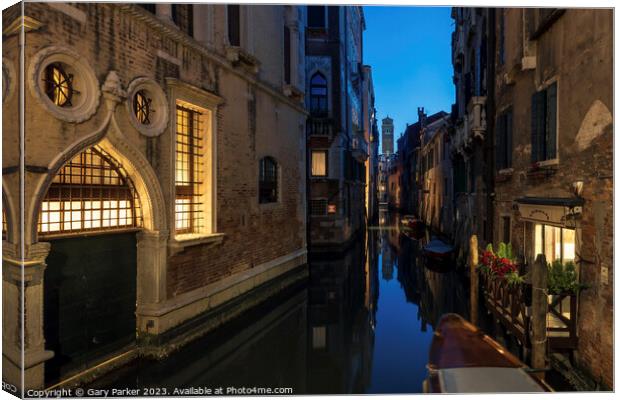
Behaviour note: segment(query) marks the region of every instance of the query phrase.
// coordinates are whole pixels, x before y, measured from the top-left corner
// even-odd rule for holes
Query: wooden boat
[[[428,242],[423,248],[423,253],[427,258],[442,262],[451,260],[454,252],[454,247],[440,240],[435,238]]]
[[[423,385],[425,393],[488,393],[511,392],[547,392],[552,390],[544,380],[538,378],[529,370],[526,365],[491,338],[457,314],[446,314],[441,319],[434,334],[429,353],[428,376]]]

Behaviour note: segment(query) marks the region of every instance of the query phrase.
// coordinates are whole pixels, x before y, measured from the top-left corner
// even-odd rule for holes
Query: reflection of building
[[[613,104],[613,11],[600,9],[496,9],[498,38],[495,49],[501,56],[497,61],[495,113],[495,214],[488,216],[494,218],[494,242],[508,242],[532,264],[537,254],[545,254],[547,261],[576,262],[581,282],[591,287],[579,293],[577,313],[577,335],[579,339],[575,358],[576,364],[587,369],[596,379],[611,387],[613,382],[613,222],[611,218],[613,207]],[[589,54],[579,62],[575,64],[575,54]]]
[[[158,351],[174,344],[191,326],[214,327],[197,320],[257,286],[276,288],[268,282],[294,269],[297,280],[306,262],[304,199],[305,110],[301,102],[304,85],[303,32],[305,24],[300,7],[191,4],[21,3],[3,12],[3,101],[3,204],[7,222],[3,244],[3,381],[20,386],[23,355],[26,388],[43,388],[129,350]],[[20,175],[20,128],[25,136],[25,175]],[[25,104],[26,125],[19,125],[20,104]],[[20,72],[20,50],[24,51],[25,70]],[[228,318],[248,307],[248,303],[241,303]],[[20,47],[21,28],[25,28],[25,47]],[[21,328],[25,334],[24,349],[19,342]],[[23,261],[27,267],[23,282],[20,270]],[[20,221],[25,227],[25,236],[20,237]],[[19,91],[20,80],[26,86],[22,96]],[[19,207],[21,191],[26,208]]]
[[[362,39],[365,23],[362,7],[352,6],[307,6],[308,27],[305,31],[305,48],[306,60],[305,77],[307,89],[306,105],[310,115],[307,123],[309,243],[312,250],[341,249],[359,234],[365,223],[366,213],[366,186],[369,180],[366,171],[370,151],[374,147],[369,145],[374,116],[373,91],[370,69],[363,66]]]
[[[311,261],[309,291],[309,330],[308,337],[310,351],[308,355],[308,392],[313,393],[364,393],[369,385],[374,345],[374,316],[378,294],[377,287],[367,287],[376,283],[376,266],[365,262],[365,243],[358,242],[339,258],[316,259]]]

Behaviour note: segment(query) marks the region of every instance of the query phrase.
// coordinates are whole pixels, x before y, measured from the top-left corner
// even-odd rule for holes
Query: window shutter
[[[512,151],[513,147],[512,130],[512,108],[506,113],[505,126],[505,158],[506,156],[505,164],[505,168],[512,168]]]
[[[545,90],[540,92],[537,92],[532,95],[531,126],[531,130],[532,162],[544,160],[544,146],[545,114],[545,108],[546,94]]]
[[[547,106],[546,119],[546,134],[545,139],[546,159],[555,159],[556,155],[557,143],[556,145],[557,137],[557,84],[554,83],[547,88],[547,93],[546,102]]]

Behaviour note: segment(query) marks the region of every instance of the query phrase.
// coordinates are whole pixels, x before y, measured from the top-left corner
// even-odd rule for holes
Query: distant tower
[[[388,116],[382,120],[382,151],[384,155],[394,154],[394,129],[393,120]]]

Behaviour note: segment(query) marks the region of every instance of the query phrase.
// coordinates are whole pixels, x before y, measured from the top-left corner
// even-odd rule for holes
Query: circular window
[[[146,136],[152,137],[160,135],[166,128],[168,121],[168,103],[165,95],[161,87],[155,81],[142,77],[133,80],[128,87],[127,91],[128,95],[127,103],[127,107],[132,125],[141,133]]]
[[[88,119],[96,112],[100,99],[99,83],[92,69],[85,59],[77,53],[70,49],[54,46],[41,50],[33,59],[29,67],[28,74],[31,92],[49,112],[61,120],[80,123]]]
[[[60,63],[52,63],[45,68],[45,92],[52,102],[56,105],[62,107],[68,107],[73,106],[71,102],[74,92],[72,81],[74,76],[65,72],[66,66]]]
[[[10,98],[14,91],[15,72],[12,64],[10,61],[3,58],[2,65],[2,98],[3,102]]]
[[[152,99],[148,98],[144,90],[138,90],[134,96],[134,114],[139,123],[146,125],[150,125],[150,118],[153,111],[151,108]]]

